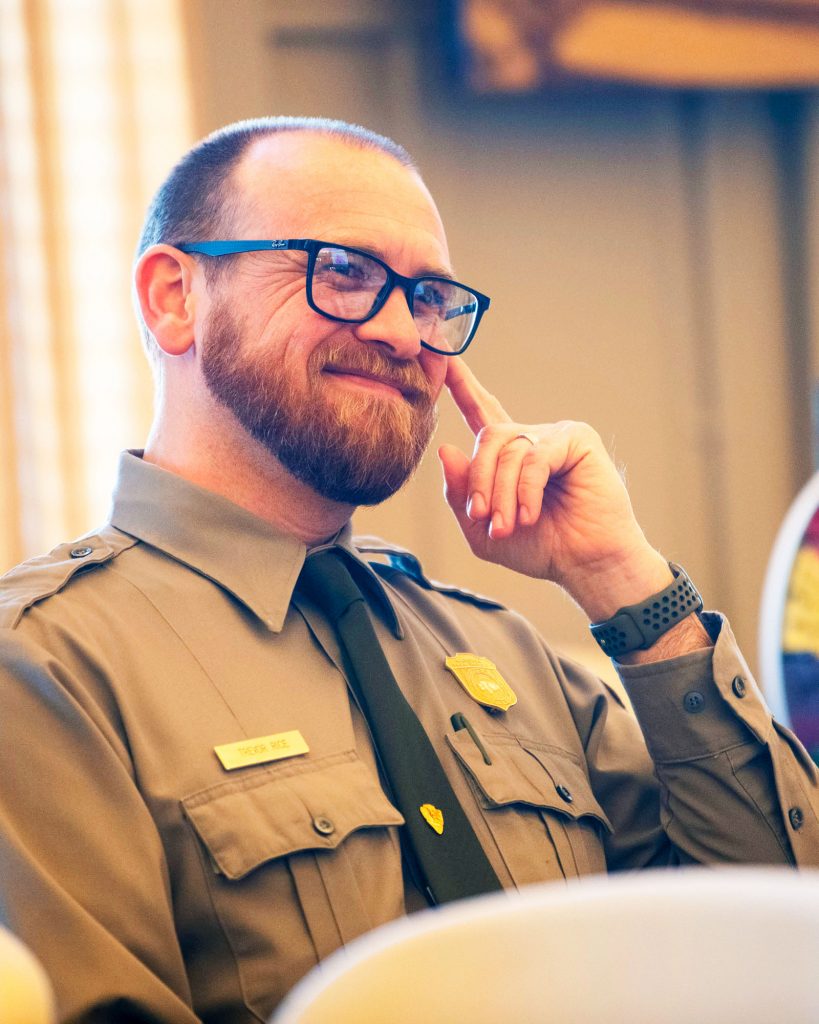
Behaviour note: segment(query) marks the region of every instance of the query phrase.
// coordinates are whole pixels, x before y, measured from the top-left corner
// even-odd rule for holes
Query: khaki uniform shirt
[[[94,1006],[110,1007],[95,1020],[246,1022],[265,1019],[295,981],[338,946],[414,907],[418,894],[404,880],[398,828],[403,819],[384,792],[366,723],[350,694],[337,641],[319,611],[293,591],[305,554],[304,545],[225,500],[127,454],[122,461],[111,522],[99,531],[9,572],[0,589],[0,904],[3,920],[40,956],[57,990],[61,1019],[81,1018]],[[817,773],[798,742],[772,720],[725,624],[710,616],[717,647],[668,662],[621,669],[637,717],[596,677],[556,656],[524,619],[494,602],[430,582],[408,553],[375,544],[380,567],[368,570],[374,623],[401,688],[419,716],[497,874],[506,887],[597,872],[696,861],[819,864]],[[518,697],[506,713],[490,713],[472,699],[444,664],[447,656],[471,652],[492,660]],[[215,746],[298,730],[310,752],[227,772],[214,753]],[[453,730],[451,715],[464,713],[489,756],[489,765],[467,729]],[[344,533],[336,540],[364,562],[373,555]]]

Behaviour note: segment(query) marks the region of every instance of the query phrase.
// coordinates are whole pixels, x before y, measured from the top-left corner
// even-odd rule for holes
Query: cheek
[[[305,360],[315,346],[331,333],[336,325],[315,313],[307,304],[302,289],[288,294],[276,293],[269,302],[262,293],[250,299],[250,311],[246,322],[249,328],[248,345],[256,355],[277,353],[285,362]]]
[[[433,399],[437,400],[443,386],[446,374],[447,357],[424,349],[418,357],[419,363],[431,387]]]
[[[293,381],[305,381],[310,374],[309,368],[311,358],[338,329],[339,325],[319,316],[309,309],[305,312],[300,309],[289,315],[287,310],[281,310],[278,315],[269,319],[259,336],[255,355],[267,368],[275,368],[283,373]]]

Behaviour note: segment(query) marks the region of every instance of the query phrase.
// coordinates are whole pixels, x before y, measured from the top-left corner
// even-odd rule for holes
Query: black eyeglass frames
[[[176,248],[186,253],[217,257],[248,252],[301,250],[309,254],[306,269],[306,293],[308,304],[319,314],[331,320],[350,323],[361,323],[375,317],[395,287],[401,287],[420,335],[423,348],[444,355],[459,355],[464,352],[474,337],[482,317],[490,305],[489,297],[447,277],[428,276],[413,278],[400,275],[380,259],[360,249],[313,239],[209,241],[177,244]]]

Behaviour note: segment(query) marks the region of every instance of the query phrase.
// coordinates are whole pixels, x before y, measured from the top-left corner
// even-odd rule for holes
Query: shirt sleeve
[[[171,886],[161,840],[136,785],[127,749],[115,726],[114,709],[97,707],[62,664],[14,631],[0,631],[0,875],[3,879],[0,917],[39,957],[57,992],[59,1019],[75,1022],[161,1022],[189,1024],[196,1021],[173,917]]]
[[[660,827],[679,861],[703,863],[790,863],[802,866],[819,866],[819,773],[805,750],[793,734],[774,721],[726,622],[720,616],[709,614],[703,617],[716,646],[663,662],[616,667],[631,701],[659,784]],[[606,758],[616,754],[617,737],[603,747]]]

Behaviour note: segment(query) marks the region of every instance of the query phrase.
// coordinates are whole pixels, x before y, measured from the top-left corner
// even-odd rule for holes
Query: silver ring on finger
[[[514,436],[507,444],[508,444],[515,440],[520,439],[524,439],[531,443],[532,447],[536,447],[538,443],[538,440],[532,433],[523,432]]]

